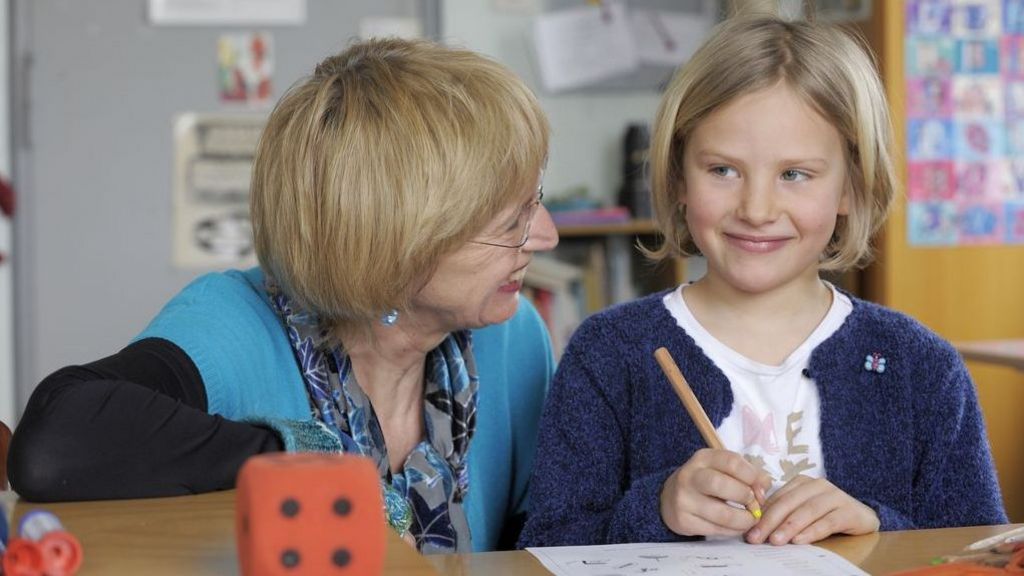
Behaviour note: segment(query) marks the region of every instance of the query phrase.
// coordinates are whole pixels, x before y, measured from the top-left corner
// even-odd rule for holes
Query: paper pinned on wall
[[[421,21],[417,18],[399,17],[367,17],[360,20],[359,25],[359,34],[361,39],[392,37],[412,39],[423,37]]]
[[[543,85],[550,92],[559,92],[582,87],[594,82],[636,69],[639,61],[635,44],[624,5],[617,3],[606,3],[600,6],[585,6],[542,15],[534,23],[534,38]]]
[[[156,25],[220,25],[227,24],[298,25],[305,23],[306,17],[306,0],[148,0],[148,17],[151,24]]]
[[[638,57],[641,63],[675,66],[682,64],[696,51],[714,24],[707,16],[676,12],[632,9],[629,14],[631,30],[636,43]]]
[[[537,4],[538,0],[492,0],[492,5],[495,11],[511,14],[531,14],[537,11]]]
[[[249,214],[249,191],[253,159],[259,138],[266,121],[266,115],[261,113],[210,114],[189,112],[181,114],[174,121],[174,139],[175,147],[173,193],[173,221],[174,265],[179,268],[200,268],[245,267],[255,265],[256,261]]]
[[[756,574],[763,576],[799,575],[806,576],[828,576],[838,574],[846,576],[867,575],[864,571],[835,553],[816,546],[791,544],[786,546],[752,545],[734,538],[726,540],[695,542],[632,544],[527,548],[547,569],[557,576],[595,576],[610,573],[623,576],[655,572],[663,574],[685,574],[691,576],[733,574]]]

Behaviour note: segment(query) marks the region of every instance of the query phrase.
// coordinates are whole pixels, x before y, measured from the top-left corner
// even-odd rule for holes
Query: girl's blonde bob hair
[[[886,98],[873,58],[859,37],[836,26],[817,22],[789,22],[767,14],[740,14],[721,23],[694,56],[677,71],[664,96],[657,115],[650,150],[650,173],[656,221],[664,239],[658,249],[647,252],[653,259],[698,254],[681,209],[680,194],[684,190],[683,154],[688,138],[704,118],[733,99],[784,82],[836,128],[846,147],[849,214],[838,218],[834,235],[821,258],[820,270],[844,270],[867,263],[871,256],[870,239],[883,223],[897,188],[891,153],[893,136]]]
[[[549,123],[530,90],[506,68],[478,54],[425,41],[386,39],[361,42],[319,64],[312,75],[293,86],[273,109],[257,148],[251,187],[251,213],[256,250],[261,266],[288,295],[331,327],[364,325],[390,309],[404,309],[417,290],[428,280],[441,258],[474,237],[503,209],[522,200],[525,190],[534,188],[547,155]]]

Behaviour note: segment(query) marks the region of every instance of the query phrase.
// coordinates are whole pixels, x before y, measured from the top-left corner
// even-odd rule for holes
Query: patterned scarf
[[[279,290],[268,276],[266,285],[277,314],[283,319],[308,392],[313,416],[322,421],[340,437],[344,451],[368,456],[376,462],[381,481],[388,521],[401,533],[407,528],[415,538],[418,549],[424,553],[470,552],[470,534],[463,504],[469,485],[467,452],[475,427],[478,379],[471,347],[471,335],[468,330],[452,333],[428,355],[425,368],[424,417],[426,436],[409,454],[400,473],[391,474],[384,437],[372,405],[356,380],[349,357],[342,348],[327,345],[327,334],[316,316],[302,309]]]

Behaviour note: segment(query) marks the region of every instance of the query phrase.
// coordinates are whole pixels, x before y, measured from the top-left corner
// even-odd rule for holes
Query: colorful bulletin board
[[[905,45],[907,93],[908,243],[921,246],[1024,244],[1024,0],[907,0]]]

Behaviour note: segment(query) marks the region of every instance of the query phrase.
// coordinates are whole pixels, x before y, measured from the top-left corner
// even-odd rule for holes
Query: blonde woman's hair
[[[650,150],[650,173],[656,221],[664,239],[659,247],[646,253],[654,259],[695,254],[699,252],[686,225],[679,200],[684,184],[683,155],[687,140],[703,119],[735,98],[784,82],[834,127],[844,143],[847,166],[848,215],[838,217],[836,229],[818,267],[823,270],[844,270],[865,264],[871,259],[871,237],[882,225],[893,200],[897,183],[892,160],[893,133],[886,99],[873,57],[858,35],[837,26],[819,22],[790,22],[773,15],[748,13],[734,16],[719,24],[701,48],[677,71],[664,95],[657,115]]]
[[[328,328],[364,326],[387,310],[404,308],[433,272],[441,258],[475,236],[503,209],[522,199],[524,191],[535,186],[547,154],[549,125],[531,91],[505,67],[476,53],[424,41],[388,39],[360,42],[318,64],[312,75],[293,86],[275,107],[263,132],[255,156],[251,189],[251,216],[260,266],[294,299],[319,317]]]

